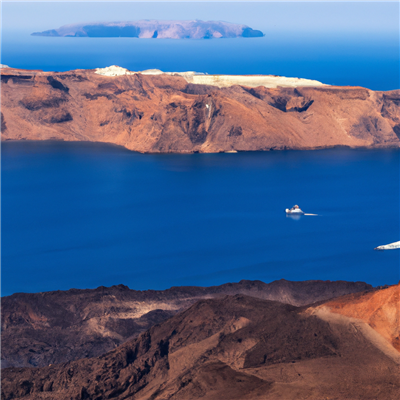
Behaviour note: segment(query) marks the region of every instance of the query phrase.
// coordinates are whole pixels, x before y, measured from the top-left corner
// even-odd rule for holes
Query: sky
[[[194,19],[207,20],[220,20],[248,25],[254,29],[259,29],[266,33],[270,31],[279,32],[295,31],[301,33],[333,33],[340,34],[357,33],[373,35],[378,34],[399,34],[399,2],[273,2],[152,2],[78,2],[74,1],[64,2],[12,2],[2,1],[2,32],[27,31],[32,32],[58,28],[65,24],[104,21],[121,21],[145,19],[182,20]]]

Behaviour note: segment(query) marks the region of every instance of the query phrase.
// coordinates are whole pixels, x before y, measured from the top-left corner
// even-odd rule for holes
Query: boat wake
[[[385,250],[400,249],[400,241],[398,241],[386,245],[382,245],[375,248],[374,250]]]

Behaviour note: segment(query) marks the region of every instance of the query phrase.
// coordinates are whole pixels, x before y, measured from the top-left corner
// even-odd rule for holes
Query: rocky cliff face
[[[213,298],[229,295],[244,294],[259,298],[273,300],[298,306],[332,298],[359,291],[372,290],[370,285],[360,282],[343,282],[316,281],[294,282],[281,280],[268,284],[258,281],[244,281],[213,287],[185,287],[173,288],[163,291],[136,291],[122,285],[109,288],[102,287],[92,290],[72,290],[30,294],[19,293],[2,298],[2,367],[24,367],[41,366],[98,356],[112,349],[190,306],[200,299]]]
[[[399,352],[392,347],[392,354],[388,356],[356,323],[335,319],[327,319],[325,314],[319,314],[322,305],[304,308],[242,295],[236,295],[213,299],[201,300],[186,310],[143,333],[137,338],[98,358],[87,359],[41,368],[9,368],[2,371],[2,398],[7,399],[135,399],[206,399],[210,400],[239,399],[259,400],[264,399],[368,399],[397,400],[400,387],[399,361],[394,355]],[[351,308],[371,297],[369,293],[338,301]],[[388,298],[377,293],[383,307]],[[378,325],[382,327],[388,322],[382,319]]]
[[[138,74],[118,76],[102,76],[91,70],[78,70],[60,73],[35,71],[24,71],[7,68],[1,70],[2,140],[54,140],[110,142],[138,152],[174,152],[181,153],[272,150],[287,149],[312,149],[336,146],[367,147],[400,147],[400,91],[378,92],[356,87],[302,87],[300,83],[292,83],[293,87],[273,88],[236,85],[225,87],[190,83],[184,76],[168,75],[148,75]]]

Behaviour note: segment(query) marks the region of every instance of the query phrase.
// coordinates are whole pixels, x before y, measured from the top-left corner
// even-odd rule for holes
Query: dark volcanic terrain
[[[266,284],[260,281],[244,281],[213,287],[177,287],[162,291],[136,291],[122,285],[107,288],[103,287],[92,290],[72,290],[29,294],[19,293],[2,298],[2,366],[30,367],[35,366],[45,366],[90,357],[98,356],[112,349],[181,311],[188,308],[200,299],[219,298],[226,295],[243,294],[257,298],[277,301],[297,306],[302,306],[356,292],[372,290],[371,286],[362,282],[326,281],[315,281],[293,282],[281,280]]]
[[[270,150],[289,149],[312,149],[339,146],[362,147],[400,147],[400,91],[378,92],[359,87],[311,86],[301,86],[303,81],[288,87],[268,88],[264,86],[251,87],[237,84],[241,77],[224,80],[225,87],[218,87],[219,75],[205,80],[216,85],[194,84],[182,75],[166,74],[154,75],[136,74],[116,76],[97,75],[94,70],[77,70],[65,72],[52,72],[32,71],[3,68],[1,72],[1,112],[2,140],[53,140],[109,142],[140,152],[174,152],[179,153]]]
[[[40,368],[7,368],[2,371],[2,399],[97,399],[164,399],[187,400],[194,399],[217,400],[246,399],[250,400],[301,399],[319,400],[324,399],[397,400],[400,392],[400,354],[391,343],[399,338],[399,285],[377,291],[358,293],[315,306],[301,307],[240,295],[198,301],[188,309],[157,325],[114,350],[97,358],[86,359]],[[379,334],[383,330],[391,331],[389,339]],[[365,322],[373,316],[374,323]]]

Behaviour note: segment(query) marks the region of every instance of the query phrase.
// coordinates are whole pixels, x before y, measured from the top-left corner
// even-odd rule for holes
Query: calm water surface
[[[114,146],[100,144],[40,142],[7,142],[2,145],[2,296],[21,291],[30,292],[75,288],[91,288],[122,283],[134,289],[163,289],[175,285],[211,285],[244,279],[259,279],[267,282],[282,278],[293,280],[315,279],[346,280],[362,280],[374,285],[398,283],[399,279],[399,251],[376,252],[373,247],[399,240],[399,150],[360,150],[338,149],[315,151],[264,152],[229,154],[163,155],[142,155]],[[284,209],[298,203],[305,212],[318,213],[317,217],[302,217],[296,220],[285,215]]]
[[[12,67],[27,69],[41,69],[47,71],[63,71],[75,69],[91,69],[113,65],[118,65],[134,71],[156,68],[166,71],[194,71],[212,74],[267,74],[314,79],[327,84],[361,86],[376,90],[388,90],[399,89],[399,35],[358,34],[348,35],[316,35],[304,33],[288,34],[270,33],[264,37],[248,39],[243,38],[212,40],[162,40],[127,38],[67,38],[31,36],[29,31],[22,33],[4,31],[2,37],[1,62]]]

